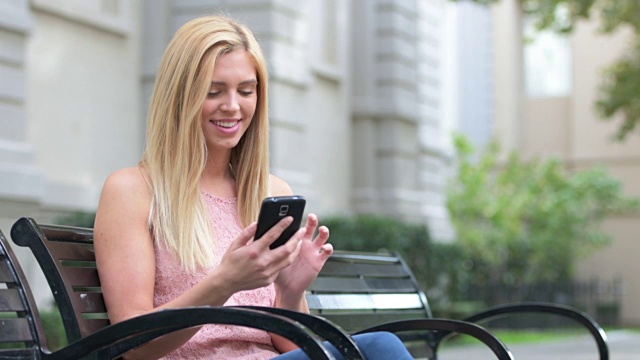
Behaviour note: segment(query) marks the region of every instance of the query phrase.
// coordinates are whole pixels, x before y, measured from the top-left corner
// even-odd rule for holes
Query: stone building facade
[[[481,145],[496,135],[506,147],[533,156],[559,155],[576,169],[603,163],[622,179],[629,194],[640,194],[638,139],[612,146],[607,140],[608,125],[598,122],[589,104],[596,94],[597,68],[613,58],[629,34],[618,34],[612,39],[599,37],[590,23],[580,27],[569,43],[572,53],[572,91],[554,96],[533,96],[526,92],[525,49],[522,42],[523,17],[515,0],[504,0],[489,10],[464,1],[454,3],[447,0],[16,0],[0,2],[0,228],[7,235],[11,225],[19,216],[31,216],[42,222],[53,222],[59,215],[78,210],[95,211],[103,182],[111,171],[136,164],[143,150],[146,110],[159,60],[174,31],[188,20],[206,14],[225,13],[249,25],[255,32],[265,52],[270,68],[271,170],[308,198],[308,208],[322,216],[371,212],[428,224],[434,238],[446,241],[454,237],[446,212],[444,190],[453,159],[450,133],[460,129]],[[623,318],[630,323],[640,324],[640,313],[632,306],[640,300],[640,289],[630,276],[640,270],[632,255],[639,250],[633,235],[639,233],[637,218],[613,219],[607,225],[617,239],[611,247],[583,262],[580,276],[624,277]],[[48,299],[45,281],[27,254],[19,249],[39,299]]]
[[[429,224],[435,236],[450,240],[452,235],[444,204],[443,188],[452,152],[447,140],[452,120],[443,121],[445,82],[443,76],[447,5],[445,0],[413,1],[400,0],[352,1],[326,0],[289,1],[285,0],[164,0],[146,1],[124,0],[19,0],[0,4],[0,227],[7,235],[11,225],[19,216],[31,216],[42,222],[54,222],[58,215],[78,210],[95,211],[103,182],[114,169],[137,164],[144,146],[145,116],[157,65],[170,38],[180,25],[198,16],[223,12],[247,24],[255,31],[270,65],[271,172],[287,180],[295,191],[308,197],[308,208],[323,216],[371,212]],[[38,279],[37,266],[30,264],[25,271]]]

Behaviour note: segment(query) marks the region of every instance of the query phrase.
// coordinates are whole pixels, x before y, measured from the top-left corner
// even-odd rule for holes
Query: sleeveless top
[[[237,210],[237,200],[220,198],[203,193],[204,200],[210,216],[210,220],[217,239],[211,241],[214,248],[214,263],[207,269],[198,270],[191,274],[181,267],[178,260],[169,253],[167,249],[155,242],[156,264],[156,273],[154,297],[154,307],[159,306],[175,298],[205,278],[210,271],[218,265],[230,244],[242,231]],[[280,354],[273,347],[269,334],[261,330],[229,325],[205,325],[183,346],[164,357],[163,359],[270,359]],[[228,299],[224,306],[245,305],[275,306],[275,293],[274,284],[267,287],[237,292]]]

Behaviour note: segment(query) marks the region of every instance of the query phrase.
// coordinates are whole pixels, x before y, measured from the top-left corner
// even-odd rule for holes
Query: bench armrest
[[[255,306],[241,306],[238,308],[250,308],[284,316],[296,321],[308,328],[317,335],[333,344],[345,359],[359,360],[363,360],[364,356],[359,349],[354,341],[349,334],[344,331],[336,324],[326,319],[313,315],[279,308]]]
[[[108,326],[57,351],[46,357],[50,360],[75,359],[96,353],[99,359],[112,359],[132,349],[158,337],[177,330],[208,324],[221,324],[246,326],[272,332],[287,338],[296,344],[312,358],[334,360],[333,356],[324,346],[321,339],[302,324],[285,317],[253,309],[243,309],[228,307],[191,307],[185,308],[163,310],[139,316]]]
[[[476,323],[482,320],[487,320],[504,316],[515,313],[545,313],[559,315],[573,320],[587,328],[597,345],[600,357],[600,360],[609,360],[609,353],[606,334],[597,322],[586,313],[569,306],[551,303],[539,302],[521,302],[501,305],[493,307],[463,319],[465,321]]]
[[[394,333],[406,331],[442,331],[448,334],[453,333],[465,334],[474,337],[489,347],[499,360],[513,360],[512,354],[500,340],[481,326],[468,322],[457,320],[429,318],[431,319],[413,319],[390,322],[374,326],[358,332],[356,334],[378,331],[386,331]],[[438,344],[435,344],[432,351],[436,352]]]

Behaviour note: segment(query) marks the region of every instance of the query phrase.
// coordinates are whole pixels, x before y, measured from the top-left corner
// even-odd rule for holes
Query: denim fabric
[[[413,358],[399,338],[394,334],[386,332],[375,332],[352,336],[353,338],[367,360],[408,360]],[[272,360],[307,360],[310,358],[301,350],[295,350],[276,357]],[[339,353],[336,348],[325,341],[326,346],[337,359],[344,359]]]

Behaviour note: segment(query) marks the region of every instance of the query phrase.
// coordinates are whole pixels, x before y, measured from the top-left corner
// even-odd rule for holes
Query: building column
[[[419,155],[418,132],[418,120],[416,50],[416,1],[357,1],[353,2],[352,57],[353,141],[353,158],[354,176],[353,203],[355,212],[406,216],[417,213],[421,195],[417,193],[417,163]]]
[[[514,150],[520,150],[524,141],[523,130],[524,77],[523,48],[524,44],[523,37],[522,9],[518,0],[504,0],[492,6],[494,57],[495,109],[495,132],[505,154]]]
[[[32,22],[28,0],[17,0],[0,4],[0,204],[5,201],[34,202],[40,202],[44,192],[44,182],[42,174],[35,164],[34,150],[27,140],[26,93],[26,74],[25,65],[26,43],[32,27]],[[0,217],[10,217],[10,214],[0,213]],[[0,209],[10,207],[0,206]]]
[[[448,142],[443,140],[447,127],[443,125],[442,102],[443,90],[441,75],[442,70],[444,21],[445,2],[437,0],[422,1],[388,0],[368,1],[360,0],[353,3],[352,63],[353,133],[353,204],[355,212],[399,216],[409,221],[429,224],[437,238],[450,237],[444,194],[444,185],[450,153],[447,149]]]
[[[0,3],[0,228],[6,237],[10,237],[9,231],[15,220],[21,216],[33,216],[38,212],[45,190],[45,182],[41,170],[36,166],[34,149],[28,140],[28,125],[26,113],[27,84],[26,75],[26,47],[33,25],[28,0],[15,0]],[[30,282],[34,297],[40,306],[46,308],[51,297],[47,283],[39,267],[27,249],[13,246],[14,250],[19,258],[22,268]]]

